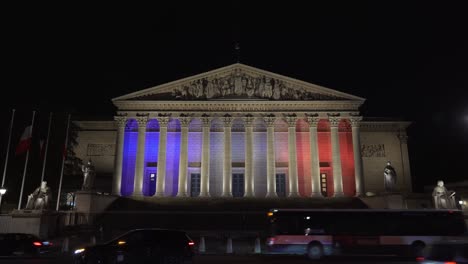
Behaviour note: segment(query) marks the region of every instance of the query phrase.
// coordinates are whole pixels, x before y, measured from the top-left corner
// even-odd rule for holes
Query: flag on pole
[[[30,149],[32,140],[32,125],[26,127],[20,139],[20,141],[17,147],[16,148],[16,152],[15,150],[16,155],[20,155],[26,152]]]

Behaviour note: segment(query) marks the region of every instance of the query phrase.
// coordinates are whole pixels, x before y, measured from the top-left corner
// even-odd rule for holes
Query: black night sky
[[[434,185],[439,178],[448,182],[468,179],[467,166],[468,156],[468,17],[461,1],[406,1],[399,4],[394,1],[325,1],[309,3],[311,1],[283,2],[221,1],[200,4],[198,0],[187,3],[177,2],[137,10],[126,6],[98,8],[44,8],[47,12],[32,8],[11,8],[2,19],[2,92],[1,117],[4,122],[1,132],[2,173],[11,108],[16,108],[18,112],[12,144],[17,144],[21,130],[29,120],[32,108],[39,111],[39,129],[43,135],[49,111],[56,113],[55,135],[62,133],[66,112],[72,112],[74,119],[111,119],[115,110],[110,100],[115,97],[170,81],[222,67],[236,62],[235,42],[241,43],[240,61],[245,64],[366,98],[366,102],[361,110],[364,116],[394,118],[413,122],[409,130],[409,148],[415,191],[422,191],[422,185]],[[53,183],[59,173],[59,166],[51,165],[47,172]],[[11,157],[8,177],[17,177],[18,173],[13,171],[17,157]]]

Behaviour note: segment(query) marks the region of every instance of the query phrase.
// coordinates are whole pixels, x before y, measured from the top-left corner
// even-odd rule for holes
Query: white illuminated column
[[[187,197],[188,193],[187,192],[187,178],[188,156],[188,134],[189,126],[191,119],[188,117],[180,117],[179,119],[181,126],[181,141],[180,148],[179,171],[179,175],[178,190],[177,197]]]
[[[294,115],[290,115],[285,118],[288,124],[288,139],[289,161],[288,171],[289,173],[289,192],[288,197],[299,197],[298,184],[298,175],[297,162],[296,139],[296,123],[297,117]]]
[[[311,197],[315,197],[318,198],[323,197],[321,190],[320,168],[319,155],[318,134],[317,130],[320,119],[319,117],[307,116],[307,120],[309,124],[310,144],[311,166],[311,182],[312,188]]]
[[[333,179],[334,185],[334,197],[343,197],[344,195],[343,189],[342,172],[341,157],[340,153],[339,136],[338,130],[341,119],[340,117],[330,116],[329,118],[331,134],[332,160]]]
[[[115,162],[112,193],[115,195],[121,195],[121,186],[122,172],[123,158],[124,144],[125,132],[125,128],[127,120],[126,116],[117,116],[114,118],[117,124],[117,145],[115,158]]]
[[[245,190],[244,197],[254,197],[254,186],[253,163],[253,124],[254,118],[251,116],[243,117],[245,126]]]
[[[199,197],[210,197],[209,190],[209,176],[210,162],[210,134],[211,118],[205,115],[201,118],[202,124],[202,146],[201,169],[201,176],[200,193]]]
[[[138,123],[138,138],[137,153],[135,170],[134,183],[134,191],[133,196],[143,196],[142,187],[143,189],[143,175],[144,171],[145,153],[145,148],[146,130],[148,119],[148,115],[138,116],[137,115],[136,120]]]
[[[166,157],[167,135],[167,126],[169,122],[169,118],[168,116],[160,117],[158,119],[160,129],[159,136],[158,160],[157,163],[156,187],[155,196],[162,197],[165,195],[165,188],[166,166]]]
[[[232,142],[231,129],[233,118],[226,114],[223,118],[224,128],[223,126],[224,134],[224,149],[223,172],[223,186],[222,197],[232,197]]]
[[[267,126],[267,192],[266,197],[272,198],[277,197],[276,188],[276,183],[275,179],[276,175],[275,147],[274,127],[276,118],[273,116],[268,116],[263,118]]]
[[[354,157],[355,176],[356,192],[356,196],[361,196],[365,194],[364,183],[363,171],[361,151],[360,134],[360,122],[362,119],[362,117],[352,117],[348,120],[350,120],[352,128],[353,153]]]

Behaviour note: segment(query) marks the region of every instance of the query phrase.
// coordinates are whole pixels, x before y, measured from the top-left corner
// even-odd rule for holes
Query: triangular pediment
[[[190,100],[261,100],[334,101],[364,101],[364,98],[359,97],[320,86],[270,72],[242,64],[238,63],[200,74],[160,85],[122,96],[113,99],[113,101],[157,101]]]

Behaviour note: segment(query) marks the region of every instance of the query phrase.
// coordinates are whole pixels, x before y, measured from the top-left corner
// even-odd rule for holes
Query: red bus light
[[[37,241],[36,241],[32,243],[34,244],[33,245],[37,247],[38,247],[42,246],[42,243]]]
[[[189,241],[188,244],[189,246],[193,246],[196,244],[192,241]]]

